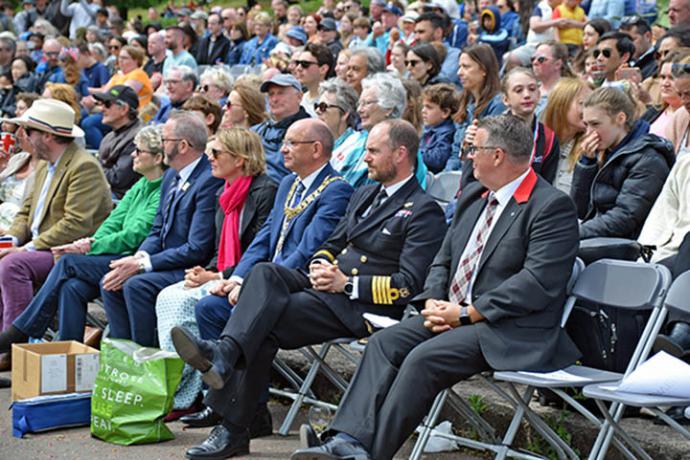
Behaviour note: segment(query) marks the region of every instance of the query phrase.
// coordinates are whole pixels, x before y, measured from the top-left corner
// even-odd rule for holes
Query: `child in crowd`
[[[477,38],[477,43],[485,43],[491,46],[496,55],[499,65],[502,63],[503,56],[508,50],[510,46],[510,39],[508,31],[502,27],[501,20],[501,14],[497,7],[490,6],[482,10],[481,15],[479,34]]]
[[[425,88],[422,94],[423,105],[422,109],[423,131],[420,142],[420,150],[423,161],[431,172],[436,173],[443,171],[451,154],[453,141],[455,133],[455,125],[451,117],[459,109],[459,100],[453,85],[447,84],[436,84]]]
[[[351,49],[359,48],[368,46],[367,43],[367,39],[370,32],[370,23],[368,18],[364,17],[360,17],[353,21],[353,34],[348,46]]]
[[[580,0],[566,0],[555,8],[552,15],[553,20],[560,19],[567,19],[573,26],[557,29],[556,30],[558,41],[566,45],[568,48],[570,56],[574,56],[579,51],[583,44],[583,33],[584,25],[587,19],[584,9],[579,6]]]

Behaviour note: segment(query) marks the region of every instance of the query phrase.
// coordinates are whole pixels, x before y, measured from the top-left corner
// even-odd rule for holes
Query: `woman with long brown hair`
[[[477,44],[464,49],[460,57],[458,75],[464,88],[460,96],[459,111],[454,115],[454,120],[457,124],[452,151],[445,170],[459,170],[461,165],[460,153],[464,145],[472,144],[472,139],[465,139],[465,134],[468,127],[475,122],[487,116],[501,114],[506,109],[502,99],[501,88],[499,77],[499,66],[494,51],[488,44]]]
[[[583,102],[592,91],[586,82],[577,78],[562,78],[550,92],[547,104],[543,113],[543,124],[553,130],[559,142],[560,149],[557,173],[553,185],[566,193],[570,193],[574,168],[578,159],[579,145],[585,130],[585,126],[582,117]]]

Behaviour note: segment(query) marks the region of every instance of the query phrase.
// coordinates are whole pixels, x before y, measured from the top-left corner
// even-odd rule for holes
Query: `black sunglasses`
[[[344,112],[346,111],[339,106],[333,104],[329,104],[325,102],[317,102],[319,103],[314,103],[314,110],[317,112],[324,113],[326,112],[328,108],[336,108]]]
[[[420,60],[405,60],[404,62],[405,66],[413,67],[413,68],[418,64],[422,63],[424,61]]]
[[[541,56],[537,57],[532,57],[531,60],[532,63],[536,62],[540,64],[542,64],[549,60],[549,58],[545,56]]]
[[[318,62],[307,61],[303,60],[296,60],[294,61],[293,61],[295,66],[300,66],[305,69],[309,68],[312,65],[318,65]]]
[[[610,58],[612,53],[612,49],[608,48],[604,48],[602,49],[595,49],[593,52],[593,56],[595,59],[599,57],[599,55],[603,55],[606,59]]]
[[[214,158],[212,159],[216,159],[223,153],[227,153],[227,154],[232,156],[232,154],[231,152],[218,149],[214,148],[210,148],[209,151],[210,155]]]

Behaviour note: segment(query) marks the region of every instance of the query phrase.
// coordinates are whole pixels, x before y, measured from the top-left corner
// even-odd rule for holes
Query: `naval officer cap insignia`
[[[413,202],[406,202],[404,205],[405,208],[409,208],[413,207]]]

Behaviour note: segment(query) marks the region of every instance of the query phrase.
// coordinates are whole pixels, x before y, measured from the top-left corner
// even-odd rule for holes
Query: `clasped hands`
[[[317,259],[312,262],[309,267],[309,278],[313,289],[324,292],[336,293],[340,293],[344,291],[344,287],[347,282],[347,276],[335,265],[322,259]]]
[[[425,303],[424,308],[421,313],[425,319],[424,324],[425,327],[435,333],[441,333],[460,326],[460,313],[461,305],[442,300],[432,299],[427,299]],[[467,308],[473,324],[484,319],[475,307],[471,305]]]
[[[231,305],[235,305],[238,301],[239,295],[241,288],[241,283],[234,279],[226,279],[228,280],[223,280],[219,283],[216,284],[209,289],[209,293],[212,295],[221,296],[227,296],[228,301]]]
[[[117,260],[111,261],[109,268],[112,269],[103,277],[102,282],[103,289],[110,291],[115,291],[120,290],[125,282],[131,277],[139,273],[140,271],[140,259],[135,256],[128,256]]]

